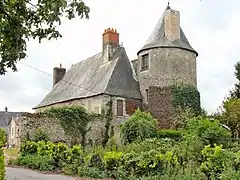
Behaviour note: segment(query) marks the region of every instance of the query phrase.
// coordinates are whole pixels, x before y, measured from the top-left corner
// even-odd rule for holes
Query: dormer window
[[[144,54],[143,56],[142,54],[141,61],[141,71],[144,71],[149,69],[149,54]]]

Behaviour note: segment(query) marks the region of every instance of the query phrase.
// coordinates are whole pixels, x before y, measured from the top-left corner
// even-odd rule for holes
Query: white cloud
[[[72,64],[82,60],[101,51],[102,34],[104,29],[110,27],[116,28],[120,34],[120,40],[126,49],[130,59],[136,58],[136,53],[144,44],[167,5],[167,1],[151,0],[152,1],[122,0],[89,0],[85,2],[91,7],[90,20],[84,20],[77,19],[72,21],[64,21],[60,29],[64,37],[57,41],[45,41],[39,45],[37,41],[28,42],[28,58],[21,62],[31,65],[52,75],[52,68],[62,63],[64,67],[70,68]],[[203,107],[212,113],[220,104],[224,97],[235,81],[233,73],[235,61],[240,60],[238,50],[240,39],[238,33],[240,26],[240,21],[237,20],[240,14],[237,8],[240,4],[238,0],[231,0],[231,2],[224,0],[180,0],[171,0],[171,7],[181,12],[181,25],[185,33],[193,48],[197,50],[199,54],[198,61],[198,85],[201,95]],[[0,92],[0,109],[4,109],[7,104],[9,111],[24,111],[29,110],[41,101],[52,86],[52,77],[48,75],[25,66],[19,63],[19,72],[15,73],[10,72],[5,76],[0,77],[3,82]]]

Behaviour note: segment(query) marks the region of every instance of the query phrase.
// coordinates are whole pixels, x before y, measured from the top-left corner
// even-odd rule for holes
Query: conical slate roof
[[[189,50],[196,53],[198,56],[198,53],[192,48],[185,35],[181,27],[180,28],[180,39],[179,39],[172,41],[168,40],[166,36],[163,34],[165,34],[164,21],[167,9],[168,10],[172,8],[168,5],[163,14],[156,25],[152,33],[143,47],[137,54],[138,54],[144,50],[160,47],[175,47]]]

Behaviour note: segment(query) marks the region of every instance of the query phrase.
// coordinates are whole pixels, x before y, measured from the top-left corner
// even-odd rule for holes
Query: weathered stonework
[[[151,112],[152,116],[158,120],[158,127],[163,129],[170,128],[171,124],[171,119],[173,111],[172,103],[172,99],[171,88],[152,87],[149,87],[149,98],[148,107],[149,112]]]
[[[21,117],[20,124],[20,134],[21,140],[25,140],[23,139],[26,138],[28,132],[31,139],[32,138],[34,133],[38,128],[42,130],[48,134],[51,141],[68,141],[68,139],[65,134],[63,129],[60,124],[59,120],[55,118],[50,118],[46,116],[42,115],[32,114],[26,114],[26,115]]]
[[[138,65],[137,70],[138,68],[138,76],[140,88],[143,98],[144,103],[148,102],[147,101],[147,95],[146,90],[151,86],[161,87],[165,87],[170,86],[176,83],[181,83],[190,85],[197,86],[196,67],[196,53],[186,50],[178,48],[156,48],[143,51],[139,54]],[[141,71],[141,56],[148,53],[149,55],[149,70]]]
[[[89,98],[72,100],[72,101],[61,103],[46,107],[38,109],[38,112],[42,112],[47,109],[53,107],[57,107],[73,105],[81,105],[86,108],[89,113],[93,112],[97,114],[101,114],[105,113],[109,110],[108,103],[112,99],[112,114],[113,116],[109,126],[113,126],[115,138],[116,138],[118,143],[120,143],[120,126],[129,116],[133,114],[138,107],[141,108],[141,100],[132,99],[120,97],[114,97],[107,95],[100,95],[92,97]],[[70,140],[66,136],[60,124],[59,120],[52,118],[39,116],[29,115],[22,118],[22,131],[21,136],[25,136],[27,131],[32,135],[34,131],[38,128],[42,129],[48,133],[52,141],[56,141],[63,140],[67,142]],[[93,121],[87,125],[92,128],[87,134],[86,139],[87,143],[92,144],[98,144],[102,142],[104,136],[105,130],[106,119],[103,118],[103,116],[99,116]],[[117,100],[119,99],[123,100],[123,116],[117,116]]]

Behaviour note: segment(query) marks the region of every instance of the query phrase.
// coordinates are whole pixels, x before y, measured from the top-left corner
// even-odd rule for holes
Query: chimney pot
[[[65,75],[66,71],[66,68],[62,68],[62,66],[60,63],[60,68],[58,67],[53,68],[53,86],[59,82],[61,80],[62,80]]]
[[[8,109],[6,105],[5,110],[5,112],[8,112]]]

